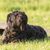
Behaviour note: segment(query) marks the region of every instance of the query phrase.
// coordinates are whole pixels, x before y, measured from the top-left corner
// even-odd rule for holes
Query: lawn
[[[36,41],[32,41],[22,42],[16,43],[12,43],[1,45],[0,46],[0,50],[50,50],[50,40],[41,41],[35,40]]]
[[[34,25],[38,25],[44,27],[42,28],[50,29],[50,0],[0,0],[0,22],[6,22],[6,20],[7,14],[15,10],[19,10],[23,11],[27,14],[28,18],[28,24]],[[38,40],[32,41],[26,41],[25,43],[23,42],[16,43],[2,44],[0,46],[0,50],[50,50],[50,40],[45,39],[44,41],[36,41]]]

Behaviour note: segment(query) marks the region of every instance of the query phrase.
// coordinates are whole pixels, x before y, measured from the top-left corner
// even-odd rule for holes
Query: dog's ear
[[[22,12],[23,19],[23,23],[24,25],[27,24],[28,20],[27,15],[26,16],[25,12]]]
[[[7,21],[5,22],[8,22],[11,14],[10,12],[7,16]]]
[[[28,21],[27,14],[26,16],[25,12],[21,12],[22,18],[22,25],[20,26],[20,30],[23,31],[25,30],[25,27]]]

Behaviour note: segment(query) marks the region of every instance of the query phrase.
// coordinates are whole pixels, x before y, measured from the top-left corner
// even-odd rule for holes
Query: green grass
[[[34,41],[28,41],[24,43],[24,42],[15,43],[11,43],[2,45],[0,45],[0,50],[50,50],[50,40],[40,41],[36,41],[38,40]]]
[[[27,14],[28,18],[28,23],[34,25],[39,25],[47,29],[50,29],[50,0],[0,0],[0,22],[6,22],[6,18],[8,13],[11,12],[15,10],[19,10],[23,11]],[[35,40],[37,41],[26,41],[25,43],[21,42],[17,43],[12,43],[0,45],[0,50],[50,50],[50,40],[39,41]]]

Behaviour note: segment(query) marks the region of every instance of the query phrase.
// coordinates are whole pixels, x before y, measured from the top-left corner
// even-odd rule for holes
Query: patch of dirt
[[[7,23],[0,22],[0,29],[5,29],[7,25],[5,24]]]
[[[45,29],[46,32],[49,37],[50,35],[50,29]]]

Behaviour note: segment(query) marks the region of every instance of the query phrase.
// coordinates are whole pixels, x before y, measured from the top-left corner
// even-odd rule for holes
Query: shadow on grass
[[[0,29],[0,35],[2,35],[4,30],[5,29]]]

